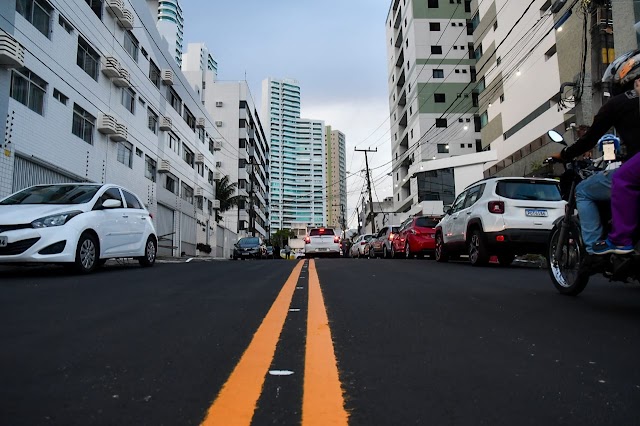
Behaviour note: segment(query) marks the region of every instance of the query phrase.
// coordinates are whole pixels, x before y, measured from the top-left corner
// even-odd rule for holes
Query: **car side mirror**
[[[103,202],[101,207],[104,209],[111,209],[118,208],[122,207],[122,203],[120,200],[112,199],[108,199]]]
[[[548,135],[552,141],[566,146],[567,144],[561,134],[554,130],[548,130]]]
[[[451,215],[453,213],[453,209],[452,208],[448,208],[445,213],[448,215]]]

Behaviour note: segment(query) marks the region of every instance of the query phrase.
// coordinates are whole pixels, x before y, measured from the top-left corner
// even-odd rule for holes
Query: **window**
[[[446,98],[445,94],[438,93],[434,93],[434,97],[435,103],[445,103],[445,98]]]
[[[545,60],[548,60],[556,54],[557,50],[555,43],[545,54]]]
[[[496,60],[496,64],[497,66],[501,65],[501,61],[502,61],[501,57],[497,57]]]
[[[486,111],[480,115],[480,122],[481,128],[484,128],[488,123],[488,115]]]
[[[173,88],[169,87],[169,100],[173,108],[181,115],[181,111],[182,101]]]
[[[558,201],[562,200],[558,184],[552,182],[538,181],[516,181],[502,180],[497,183],[496,190],[496,194],[509,199],[547,201]]]
[[[438,0],[428,0],[428,8],[437,8],[439,7]]]
[[[76,104],[74,104],[73,118],[72,123],[72,133],[82,139],[87,143],[92,144],[93,140],[93,131],[95,124],[95,118],[79,106]]]
[[[131,32],[132,31],[125,31],[124,36],[124,48],[137,63],[138,59],[139,42]]]
[[[462,209],[467,193],[466,190],[465,192],[461,193],[455,201],[451,209],[452,212],[456,212]]]
[[[142,158],[143,154],[143,151],[141,149],[137,148],[136,149],[136,154],[137,156]]]
[[[128,88],[122,88],[121,95],[121,102],[124,107],[130,112],[133,114],[135,110],[135,93],[132,89]]]
[[[412,128],[410,131],[410,136],[412,139],[414,135],[414,131]],[[397,158],[397,152],[396,154],[396,160]]]
[[[143,207],[135,195],[125,190],[122,190],[125,200],[126,200],[127,208],[134,209],[144,209]]]
[[[479,95],[477,92],[473,92],[472,95],[472,106],[474,107],[478,107],[479,105]]]
[[[454,50],[457,50],[458,48],[457,44],[456,46],[455,44],[453,47]]]
[[[191,204],[193,204],[193,188],[187,185],[183,182],[181,184],[181,195],[180,193],[181,198]]]
[[[441,69],[433,69],[433,78],[444,78],[444,71]]]
[[[63,14],[59,14],[58,24],[61,26],[70,34],[72,33],[73,29],[72,25],[61,15]]]
[[[155,160],[154,160],[150,157],[146,155],[145,156],[145,177],[152,181],[152,182],[156,182],[156,174],[157,164]]]
[[[463,208],[468,208],[474,205],[476,202],[481,196],[483,192],[485,185],[483,184],[472,188],[468,190],[468,191]]]
[[[194,152],[190,150],[187,146],[183,144],[183,153],[182,157],[185,162],[193,168],[195,163],[195,159]]]
[[[430,31],[439,31],[441,30],[440,23],[438,22],[431,22],[430,21],[429,26]]]
[[[446,144],[437,144],[437,152],[440,153],[449,153],[449,146]]]
[[[118,143],[117,160],[119,162],[132,169],[132,163],[133,147],[131,143],[123,141]]]
[[[149,78],[154,84],[158,89],[160,86],[160,79],[161,81],[160,74],[160,70],[155,63],[151,60],[149,62]]]
[[[209,150],[213,155],[214,151],[214,140],[210,138],[209,141]]]
[[[431,53],[434,54],[442,54],[442,46],[437,46],[437,45],[435,46],[431,46]]]
[[[195,131],[195,127],[196,123],[195,117],[187,107],[185,106],[183,110],[183,118],[190,128],[194,131]]]
[[[479,44],[477,48],[474,51],[474,58],[477,60],[479,60],[481,57],[483,53],[482,44]]]
[[[479,13],[478,11],[472,18],[470,23],[470,27],[472,32],[477,28],[480,22],[480,18]]]
[[[204,198],[199,196],[197,197],[196,198],[196,207],[197,209],[202,211],[203,209],[203,204]]]
[[[215,183],[214,182],[214,175],[213,171],[209,170],[208,173],[208,182],[211,184]]]
[[[178,137],[174,134],[172,133],[168,133],[169,148],[172,150],[176,153],[179,153],[180,141]]]
[[[178,188],[177,184],[177,180],[174,176],[167,175],[165,181],[164,188],[171,192],[171,193],[176,194]]]
[[[51,15],[53,8],[44,0],[16,0],[16,11],[32,24],[37,29],[45,36],[49,38],[50,29]]]
[[[78,36],[77,61],[77,65],[81,67],[87,74],[97,81],[100,61],[100,56],[85,40]]]
[[[498,21],[496,20],[493,25],[493,30],[495,31],[498,27]]]
[[[101,196],[96,203],[96,206],[101,206],[104,201],[112,199],[115,200],[120,201],[121,205],[124,206],[120,191],[118,188],[112,188],[114,187],[107,189]]]
[[[502,96],[501,94],[499,98],[500,102],[500,103],[504,102],[505,98],[505,96],[503,93]]]
[[[58,100],[61,103],[65,105],[67,104],[68,99],[69,98],[56,89],[54,87],[53,95],[54,99]]]
[[[102,8],[103,0],[85,0],[86,2],[94,13],[101,19],[102,19]]]
[[[477,87],[476,85],[476,90],[478,93],[482,93],[485,89],[485,78],[483,77],[478,83]]]
[[[198,131],[198,136],[202,143],[204,143],[206,137],[204,128],[199,128]]]
[[[204,177],[204,164],[200,163],[197,163],[196,166],[197,173],[201,176]]]
[[[44,96],[46,91],[47,83],[38,76],[25,67],[12,71],[12,76],[10,92],[11,97],[41,115],[43,115],[44,105]]]
[[[436,127],[439,128],[446,128],[447,126],[447,119],[445,118],[437,118],[436,121]]]
[[[158,116],[151,108],[147,108],[148,124],[148,128],[155,134],[157,134],[158,130]]]
[[[466,13],[470,13],[471,11],[471,1],[469,0],[465,0],[464,5],[465,11]]]

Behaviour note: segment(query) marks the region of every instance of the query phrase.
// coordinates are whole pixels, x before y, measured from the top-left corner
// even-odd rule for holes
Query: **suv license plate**
[[[548,217],[548,211],[544,209],[527,209],[526,208],[525,213],[527,217]]]
[[[6,247],[8,243],[8,238],[6,237],[0,236],[0,247]]]

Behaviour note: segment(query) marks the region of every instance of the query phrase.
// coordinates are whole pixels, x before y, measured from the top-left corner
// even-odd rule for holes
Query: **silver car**
[[[357,258],[366,257],[367,253],[365,249],[367,242],[374,236],[371,234],[365,234],[357,237],[352,246],[350,250],[350,257]]]

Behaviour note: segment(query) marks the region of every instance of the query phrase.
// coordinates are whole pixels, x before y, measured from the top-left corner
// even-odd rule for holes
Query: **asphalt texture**
[[[578,298],[558,295],[544,270],[519,267],[474,268],[462,261],[442,265],[430,260],[319,259],[316,263],[329,321],[350,425],[511,425],[515,424],[636,425],[640,416],[640,326],[640,287],[594,280]],[[0,268],[0,425],[198,425],[244,352],[297,262],[271,259],[267,261],[232,261],[161,264],[145,269],[132,265],[111,265],[90,276],[76,276],[58,268]],[[300,425],[304,379],[308,268],[301,273],[270,369],[293,371],[289,376],[267,375],[253,418],[253,425]]]

